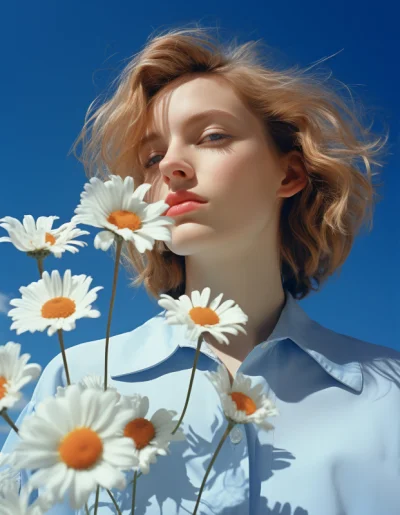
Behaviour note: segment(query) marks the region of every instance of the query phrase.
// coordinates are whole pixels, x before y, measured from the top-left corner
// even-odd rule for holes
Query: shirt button
[[[242,431],[239,426],[234,426],[230,432],[230,439],[233,444],[237,444],[241,441],[243,436]]]

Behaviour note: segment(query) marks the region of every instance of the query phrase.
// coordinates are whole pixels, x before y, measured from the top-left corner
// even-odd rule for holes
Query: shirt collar
[[[258,345],[267,351],[273,343],[289,339],[307,353],[330,375],[335,379],[358,393],[362,391],[363,379],[361,364],[357,361],[350,361],[346,359],[346,345],[350,344],[348,337],[327,329],[308,317],[306,313],[290,293],[285,291],[285,304],[275,327],[268,339]],[[118,380],[123,380],[124,376],[128,376],[152,368],[168,359],[181,347],[196,347],[196,342],[189,341],[185,336],[186,330],[185,326],[167,324],[164,316],[165,310],[131,332],[111,338],[110,345],[110,360],[109,365],[112,378]],[[215,358],[211,348],[203,342],[201,349],[203,353]]]
[[[290,293],[285,291],[286,301],[276,326],[266,341],[260,344],[264,348],[268,348],[272,343],[287,339],[291,340],[307,353],[333,378],[357,392],[361,392],[363,387],[363,375],[360,361],[346,359],[346,349],[350,349],[351,343],[351,338],[324,327],[310,318]]]

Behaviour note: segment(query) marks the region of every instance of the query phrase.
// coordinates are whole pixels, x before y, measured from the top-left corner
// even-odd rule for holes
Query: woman
[[[237,425],[223,446],[209,475],[197,513],[204,515],[259,515],[269,513],[290,515],[397,514],[399,505],[400,395],[398,378],[399,354],[391,349],[336,333],[311,320],[297,303],[318,287],[345,262],[359,227],[366,221],[373,202],[372,165],[386,142],[373,139],[339,95],[296,70],[276,71],[263,64],[251,43],[225,50],[204,29],[173,30],[154,38],[125,68],[111,98],[98,108],[91,107],[79,141],[83,143],[83,159],[89,175],[111,174],[134,177],[135,187],[144,182],[153,184],[146,201],[182,202],[188,193],[198,195],[196,209],[174,215],[171,243],[158,242],[144,260],[132,245],[126,248],[125,260],[139,274],[133,285],[143,284],[156,300],[164,292],[176,299],[206,287],[238,303],[247,315],[246,334],[231,335],[229,345],[221,345],[208,333],[203,343],[190,402],[182,425],[186,440],[171,444],[171,456],[159,458],[137,482],[136,513],[149,515],[193,513],[201,482],[226,425],[219,397],[205,374],[223,363],[232,380],[238,372],[248,375],[254,383],[263,385],[279,411],[272,431],[263,431],[253,424]],[[110,345],[111,385],[124,395],[139,393],[150,397],[151,412],[163,407],[182,412],[196,346],[186,338],[182,327],[166,325],[162,312],[131,332],[112,337]],[[81,344],[67,351],[72,383],[89,373],[103,374],[103,340]],[[66,383],[60,355],[48,365],[17,424],[42,400]],[[101,490],[98,514],[116,513],[108,494]],[[122,494],[114,493],[124,514],[131,512],[130,488]],[[67,501],[54,507],[49,513],[74,514]],[[18,438],[11,434],[3,450],[10,453]]]

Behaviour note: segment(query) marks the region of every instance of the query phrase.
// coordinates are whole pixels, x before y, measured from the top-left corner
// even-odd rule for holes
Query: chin
[[[171,242],[169,243],[165,242],[165,246],[172,252],[177,255],[184,256],[191,255],[205,251],[210,250],[215,243],[211,240],[215,239],[215,233],[211,228],[199,225],[198,223],[194,223],[186,222],[185,224],[173,226],[171,232]]]

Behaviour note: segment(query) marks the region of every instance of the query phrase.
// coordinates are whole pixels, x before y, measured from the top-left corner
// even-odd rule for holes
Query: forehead
[[[177,79],[163,88],[154,98],[148,112],[147,135],[151,132],[165,132],[170,126],[178,125],[192,115],[211,109],[217,109],[226,111],[242,119],[252,115],[231,85],[221,77],[211,76],[189,76]]]

